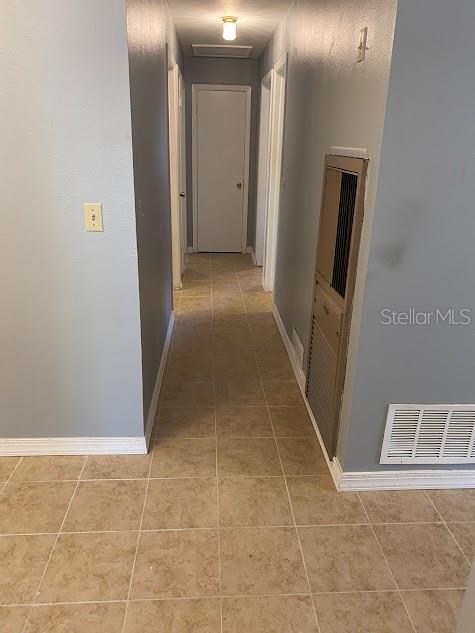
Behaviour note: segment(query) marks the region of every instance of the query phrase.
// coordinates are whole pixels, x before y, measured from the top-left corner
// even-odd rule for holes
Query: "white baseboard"
[[[134,437],[70,437],[48,438],[0,438],[0,456],[30,456],[53,455],[96,455],[119,454],[147,454],[160,393],[174,322],[174,315],[172,311],[169,322],[163,352],[146,423],[144,436]]]
[[[337,459],[335,457],[334,466],[338,482],[337,487],[340,491],[406,490],[429,489],[452,489],[475,488],[475,471],[465,470],[409,470],[387,471],[353,472],[343,472]]]
[[[71,437],[49,438],[0,438],[0,456],[27,456],[62,455],[95,455],[118,454],[144,454],[148,451],[144,435],[137,437]]]
[[[331,475],[338,490],[338,481],[337,477],[338,473],[329,457],[314,416],[309,403],[306,397],[305,389],[306,385],[306,377],[303,369],[300,365],[295,354],[294,349],[281,318],[276,305],[273,303],[273,315],[275,320],[288,355],[305,404],[316,434]]]
[[[188,246],[187,249],[187,251],[189,254],[197,252],[196,251],[196,250],[194,246]]]
[[[175,317],[172,310],[170,317],[163,349],[159,368],[156,379],[153,393],[149,409],[145,426],[145,440],[147,451],[149,446],[154,422],[158,405],[166,364],[172,335],[175,321]]]
[[[400,490],[423,489],[448,489],[475,488],[475,470],[407,470],[389,471],[343,472],[337,457],[330,460],[317,425],[316,421],[305,394],[305,387],[306,377],[298,362],[291,342],[276,306],[273,304],[273,314],[291,363],[306,406],[330,472],[336,487],[340,491]]]
[[[258,266],[257,260],[254,248],[252,246],[248,246],[247,249],[247,251],[251,256],[252,261],[255,266]]]

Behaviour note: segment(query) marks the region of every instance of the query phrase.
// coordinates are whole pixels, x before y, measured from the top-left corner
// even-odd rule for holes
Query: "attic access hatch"
[[[193,56],[198,57],[212,57],[225,58],[246,59],[250,58],[253,48],[252,46],[228,45],[214,45],[192,44]]]

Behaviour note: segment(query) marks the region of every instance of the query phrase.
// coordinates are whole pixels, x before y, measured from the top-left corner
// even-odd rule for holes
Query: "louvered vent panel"
[[[349,255],[351,243],[353,220],[354,216],[357,184],[358,179],[356,175],[351,173],[343,172],[342,174],[337,229],[334,260],[332,282],[332,287],[343,297],[345,297],[348,268]]]
[[[380,463],[408,463],[431,464],[443,463],[447,464],[468,463],[475,463],[475,405],[390,405],[388,413]]]
[[[337,365],[337,356],[327,341],[314,317],[313,321],[306,390],[307,397],[325,443],[329,451],[331,450],[331,433],[334,421],[334,389]]]

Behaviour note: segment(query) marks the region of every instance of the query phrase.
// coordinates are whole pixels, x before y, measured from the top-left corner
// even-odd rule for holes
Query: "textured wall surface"
[[[143,435],[139,307],[132,169],[132,157],[125,1],[96,0],[3,0],[0,25],[1,54],[0,59],[0,153],[2,205],[0,235],[0,435],[4,437],[134,436]],[[103,203],[104,233],[85,233],[82,204],[96,200]]]
[[[167,65],[167,43],[170,47],[176,60],[181,63],[181,56],[165,0],[127,0],[127,20],[129,53],[135,195],[139,271],[144,415],[147,416],[159,368],[172,307],[172,282],[170,204]]]
[[[248,85],[252,86],[251,107],[251,131],[249,183],[248,220],[248,245],[255,245],[256,204],[257,186],[257,143],[258,121],[258,89],[259,89],[257,60],[237,60],[217,58],[198,58],[186,57],[184,61],[184,76],[186,88],[186,117],[187,139],[187,202],[188,224],[188,243],[191,247],[193,240],[193,204],[192,181],[192,84],[213,84]]]
[[[317,3],[306,0],[296,0],[279,29],[266,49],[260,63],[261,76],[287,52],[288,66],[283,158],[283,177],[285,181],[285,192],[281,197],[275,295],[275,301],[289,336],[295,326],[304,345],[307,357],[310,331],[313,282],[321,194],[324,157],[333,146],[367,149],[370,161],[367,184],[365,217],[360,254],[360,274],[357,282],[349,360],[346,396],[351,396],[367,255],[372,223],[392,49],[396,5],[395,0],[322,0]],[[368,27],[368,53],[364,63],[356,64],[356,51],[360,28]],[[344,410],[342,436],[344,444],[348,419]]]
[[[367,279],[350,430],[344,462],[344,470],[372,470],[377,468],[388,403],[471,403],[475,402],[474,381],[475,337],[474,326],[451,326],[446,323],[429,326],[381,325],[381,310],[390,307],[403,312],[412,307],[421,312],[465,308],[475,311],[475,257],[473,245],[475,230],[473,161],[475,141],[475,78],[473,26],[475,22],[475,4],[469,0],[458,0],[450,5],[442,0],[399,1],[397,21],[373,231]]]

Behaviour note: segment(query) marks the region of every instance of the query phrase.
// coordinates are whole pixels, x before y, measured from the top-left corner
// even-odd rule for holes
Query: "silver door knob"
[[[242,182],[237,182],[236,185],[237,189],[242,189]]]
[[[185,198],[185,191],[184,193],[183,191],[179,193],[179,197],[184,198]]]

